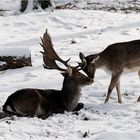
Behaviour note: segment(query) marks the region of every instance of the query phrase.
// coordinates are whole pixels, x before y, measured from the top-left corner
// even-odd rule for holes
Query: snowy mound
[[[23,56],[27,58],[28,57],[30,57],[31,51],[29,48],[25,47],[13,47],[9,46],[11,47],[0,47],[0,56],[12,56],[23,57]]]

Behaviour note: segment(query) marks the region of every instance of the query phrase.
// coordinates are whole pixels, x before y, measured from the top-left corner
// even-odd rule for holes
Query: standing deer
[[[47,30],[42,39],[42,44],[40,44],[43,48],[44,52],[42,52],[43,56],[44,66],[44,68],[49,69],[55,69],[61,71],[64,78],[62,89],[63,90],[45,89],[47,90],[37,89],[22,89],[17,91],[8,97],[8,98],[3,106],[3,111],[8,114],[16,115],[21,116],[32,116],[30,117],[37,116],[43,116],[47,117],[53,114],[54,113],[62,113],[65,111],[72,111],[81,109],[83,106],[82,102],[78,104],[80,96],[81,91],[81,87],[92,84],[93,80],[79,72],[79,67],[73,67],[67,64],[70,59],[66,60],[68,61],[63,61],[57,54],[53,48],[53,44],[52,43],[51,38],[47,32]],[[65,65],[67,69],[62,68],[57,65],[56,61],[60,62]]]
[[[82,66],[83,71],[91,78],[94,79],[95,72],[97,68],[101,68],[105,70],[107,73],[111,75],[111,79],[110,84],[108,88],[107,96],[105,100],[105,103],[109,101],[110,95],[115,86],[117,91],[118,101],[120,103],[122,103],[120,89],[120,78],[122,74],[124,74],[135,71],[139,71],[140,69],[140,40],[135,40],[133,41],[127,42],[123,42],[117,43],[110,45],[101,52],[96,54],[90,55],[85,57],[82,53],[79,53],[79,58],[80,56],[81,61],[85,63],[84,66]],[[139,74],[140,76],[140,71]]]

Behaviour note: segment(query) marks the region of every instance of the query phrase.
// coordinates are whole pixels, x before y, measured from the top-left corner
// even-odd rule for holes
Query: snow
[[[17,10],[20,4],[20,0],[0,0],[0,9],[9,10],[15,10],[13,11]]]
[[[12,56],[23,57],[23,56],[27,58],[28,57],[30,57],[31,53],[30,49],[26,47],[11,46],[9,47],[5,47],[4,50],[2,46],[0,49],[0,56]]]
[[[0,25],[1,29],[0,36],[0,48],[4,50],[7,47],[17,48],[30,48],[32,55],[33,67],[26,67],[19,69],[5,71],[0,73],[0,111],[2,111],[2,107],[8,96],[17,90],[23,88],[39,88],[44,89],[46,88],[61,89],[63,78],[58,70],[50,71],[43,68],[42,63],[42,55],[39,51],[43,50],[39,44],[40,40],[40,36],[42,36],[46,28],[50,34],[56,51],[62,58],[66,60],[71,56],[71,65],[75,65],[77,61],[80,61],[78,57],[79,52],[82,52],[87,55],[102,51],[104,48],[113,43],[138,39],[140,38],[140,15],[134,13],[128,14],[89,10],[54,10],[53,12],[49,11],[36,12],[32,12],[15,16],[15,15],[0,17]],[[47,119],[43,120],[36,118],[17,117],[7,118],[9,117],[0,120],[0,140],[14,140],[18,139],[23,140],[52,140],[56,139],[65,140],[79,140],[83,139],[88,140],[116,140],[120,139],[125,140],[139,140],[140,136],[140,103],[136,102],[140,94],[140,83],[137,72],[132,73],[122,76],[121,80],[122,104],[117,104],[117,97],[115,89],[112,94],[112,97],[108,103],[104,105],[105,95],[111,78],[103,71],[99,69],[96,72],[95,81],[92,85],[83,88],[80,102],[84,102],[85,106],[77,115],[70,112],[66,112],[63,114],[55,114]],[[75,44],[70,43],[74,40]],[[21,52],[25,52],[22,49]]]
[[[0,60],[0,66],[7,64],[6,62],[1,62]]]

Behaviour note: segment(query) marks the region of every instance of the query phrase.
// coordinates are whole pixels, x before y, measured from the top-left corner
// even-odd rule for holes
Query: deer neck
[[[99,54],[99,59],[95,61],[96,68],[100,68],[105,66],[105,60],[103,56],[101,55],[103,54]]]
[[[110,60],[109,62],[108,60],[108,56],[106,54],[102,53],[99,54],[99,59],[95,62],[96,68],[96,69],[100,68],[104,70],[106,73],[110,75],[112,73],[109,67]]]
[[[67,110],[67,111],[71,111],[75,109],[79,101],[81,89],[79,85],[68,77],[69,78],[65,78],[63,83],[62,92],[62,100]]]

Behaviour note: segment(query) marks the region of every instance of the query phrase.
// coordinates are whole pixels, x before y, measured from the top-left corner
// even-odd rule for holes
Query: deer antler
[[[47,29],[46,32],[44,34],[43,38],[41,38],[42,43],[39,44],[43,47],[44,52],[40,52],[43,54],[43,59],[44,65],[43,63],[44,68],[49,69],[55,69],[63,71],[66,71],[66,69],[61,68],[57,65],[56,60],[62,63],[67,67],[68,67],[68,64],[67,64],[70,59],[70,58],[66,61],[62,60],[55,51],[53,47],[53,46],[50,35],[47,33]]]
[[[78,66],[74,67],[77,68],[79,70],[81,70],[85,68],[87,64],[86,59],[85,61],[85,57],[80,51],[79,55],[80,59],[81,59],[82,63],[78,62]]]

